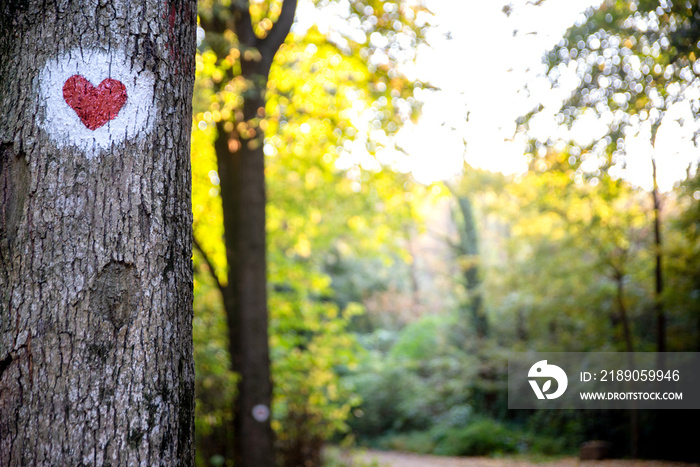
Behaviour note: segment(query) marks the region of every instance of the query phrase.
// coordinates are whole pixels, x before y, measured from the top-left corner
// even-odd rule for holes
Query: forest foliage
[[[288,464],[286,457],[317,462],[321,448],[328,440],[451,455],[537,452],[551,455],[569,452],[594,435],[615,440],[618,454],[630,454],[626,417],[607,413],[593,420],[576,413],[516,413],[507,411],[505,371],[508,355],[515,351],[655,351],[659,300],[665,314],[668,351],[700,351],[700,173],[695,164],[672,190],[660,194],[661,246],[654,236],[652,195],[623,177],[629,137],[647,134],[651,146],[664,125],[685,127],[689,143],[698,145],[697,121],[678,120],[676,110],[685,104],[698,119],[699,2],[609,1],[586,14],[545,58],[553,85],[566,73],[573,73],[580,84],[556,114],[560,135],[530,134],[529,125],[542,109],[522,118],[518,129],[529,136],[527,173],[507,176],[469,167],[449,181],[422,186],[397,162],[403,155],[392,138],[406,122],[419,118],[420,104],[413,92],[431,85],[407,79],[400,64],[411,60],[430,23],[430,14],[420,2],[339,1],[352,34],[315,27],[293,30],[276,56],[267,86],[264,129],[270,338],[274,394],[273,425],[281,464]],[[197,368],[196,428],[198,465],[226,465],[230,453],[232,402],[237,375],[230,370],[225,319],[216,280],[225,284],[227,267],[214,140],[218,121],[246,133],[238,114],[245,82],[222,82],[241,54],[234,37],[227,37],[228,59],[219,61],[211,43],[202,40],[197,52],[192,151],[194,232],[200,251],[195,253],[195,353]],[[606,132],[585,142],[562,136],[590,111],[605,123]],[[277,18],[280,2],[251,2],[251,14],[263,30]],[[657,297],[654,279],[657,254],[663,255],[664,295]],[[658,443],[647,443],[641,456],[672,456]],[[221,14],[222,3],[200,2],[200,15]],[[646,428],[642,436],[679,440],[683,437]],[[333,2],[318,1],[315,8],[330,10]],[[674,456],[683,459],[689,451],[676,450]]]

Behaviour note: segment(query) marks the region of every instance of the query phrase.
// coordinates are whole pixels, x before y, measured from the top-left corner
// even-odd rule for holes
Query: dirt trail
[[[509,467],[700,467],[700,464],[695,464],[660,461],[624,460],[581,461],[573,457],[550,462],[537,463],[520,460],[486,458],[482,457],[448,457],[425,455],[391,451],[364,450],[354,454],[354,458],[362,461],[371,466],[386,467],[498,467],[502,466]]]

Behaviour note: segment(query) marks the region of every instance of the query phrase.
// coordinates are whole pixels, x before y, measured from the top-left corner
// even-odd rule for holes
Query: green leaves
[[[196,300],[206,300],[210,306],[198,308],[218,336],[210,342],[198,341],[196,347],[203,398],[209,383],[232,395],[221,367],[209,363],[215,356],[220,357],[227,335],[220,304],[210,302],[213,282],[205,276],[213,273],[221,286],[226,286],[226,257],[223,241],[222,213],[214,142],[225,145],[230,152],[261,146],[265,155],[267,245],[271,356],[274,385],[273,421],[282,454],[298,452],[298,445],[316,450],[322,441],[347,430],[346,421],[359,401],[353,389],[341,381],[338,375],[356,366],[359,348],[347,328],[363,308],[350,300],[338,305],[326,269],[330,256],[369,258],[390,261],[403,250],[395,231],[415,218],[404,195],[410,176],[385,170],[375,157],[405,121],[416,116],[420,106],[412,96],[414,87],[399,71],[398,62],[413,58],[407,53],[422,38],[413,20],[422,8],[419,4],[352,3],[347,19],[358,23],[364,39],[343,38],[341,34],[312,28],[290,36],[278,52],[268,75],[242,76],[244,62],[259,59],[260,50],[250,46],[252,39],[235,36],[236,13],[229,10],[230,2],[206,0],[200,3],[200,23],[206,33],[197,54],[192,152],[195,237],[203,254],[195,254],[195,266],[199,273]],[[268,37],[280,12],[281,1],[251,2],[248,10],[257,39]],[[200,420],[211,427],[203,433],[224,427],[227,420],[219,418],[224,405],[203,405]],[[264,93],[265,106],[257,109],[245,105]],[[217,129],[225,134],[223,143]]]

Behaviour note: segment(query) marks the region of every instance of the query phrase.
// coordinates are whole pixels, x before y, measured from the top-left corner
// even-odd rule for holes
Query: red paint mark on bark
[[[95,130],[116,117],[127,100],[127,95],[125,85],[117,80],[109,78],[105,79],[96,87],[81,75],[72,75],[63,85],[63,96],[65,101],[76,113],[84,125],[91,130]]]
[[[170,6],[169,19],[168,17],[169,22],[169,26],[170,28],[169,32],[172,36],[174,29],[175,25],[178,11],[176,9],[175,3]]]
[[[183,69],[185,74],[193,73],[194,61],[188,59],[189,55],[187,52],[188,48],[183,51],[183,42],[187,43],[183,35],[183,30],[181,23],[187,25],[194,24],[196,28],[196,10],[187,5],[181,0],[164,0],[164,5],[163,18],[167,20],[168,28],[168,38],[166,42],[169,54],[174,65],[174,74],[180,75]]]
[[[178,17],[182,7],[173,0],[165,0],[166,8],[170,9],[167,15],[169,28],[168,29],[168,36],[167,45],[170,56],[172,58],[175,65],[175,73],[179,75],[179,64],[181,60],[181,54],[179,48],[178,38],[175,29]]]

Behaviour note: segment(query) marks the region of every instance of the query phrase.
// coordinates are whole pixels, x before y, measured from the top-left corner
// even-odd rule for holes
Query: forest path
[[[503,466],[508,467],[692,467],[700,467],[700,464],[693,464],[663,461],[629,460],[581,461],[574,457],[564,458],[555,461],[538,463],[529,461],[512,459],[497,459],[482,457],[448,457],[416,454],[403,452],[391,451],[363,450],[355,452],[353,457],[373,467],[499,467]]]

